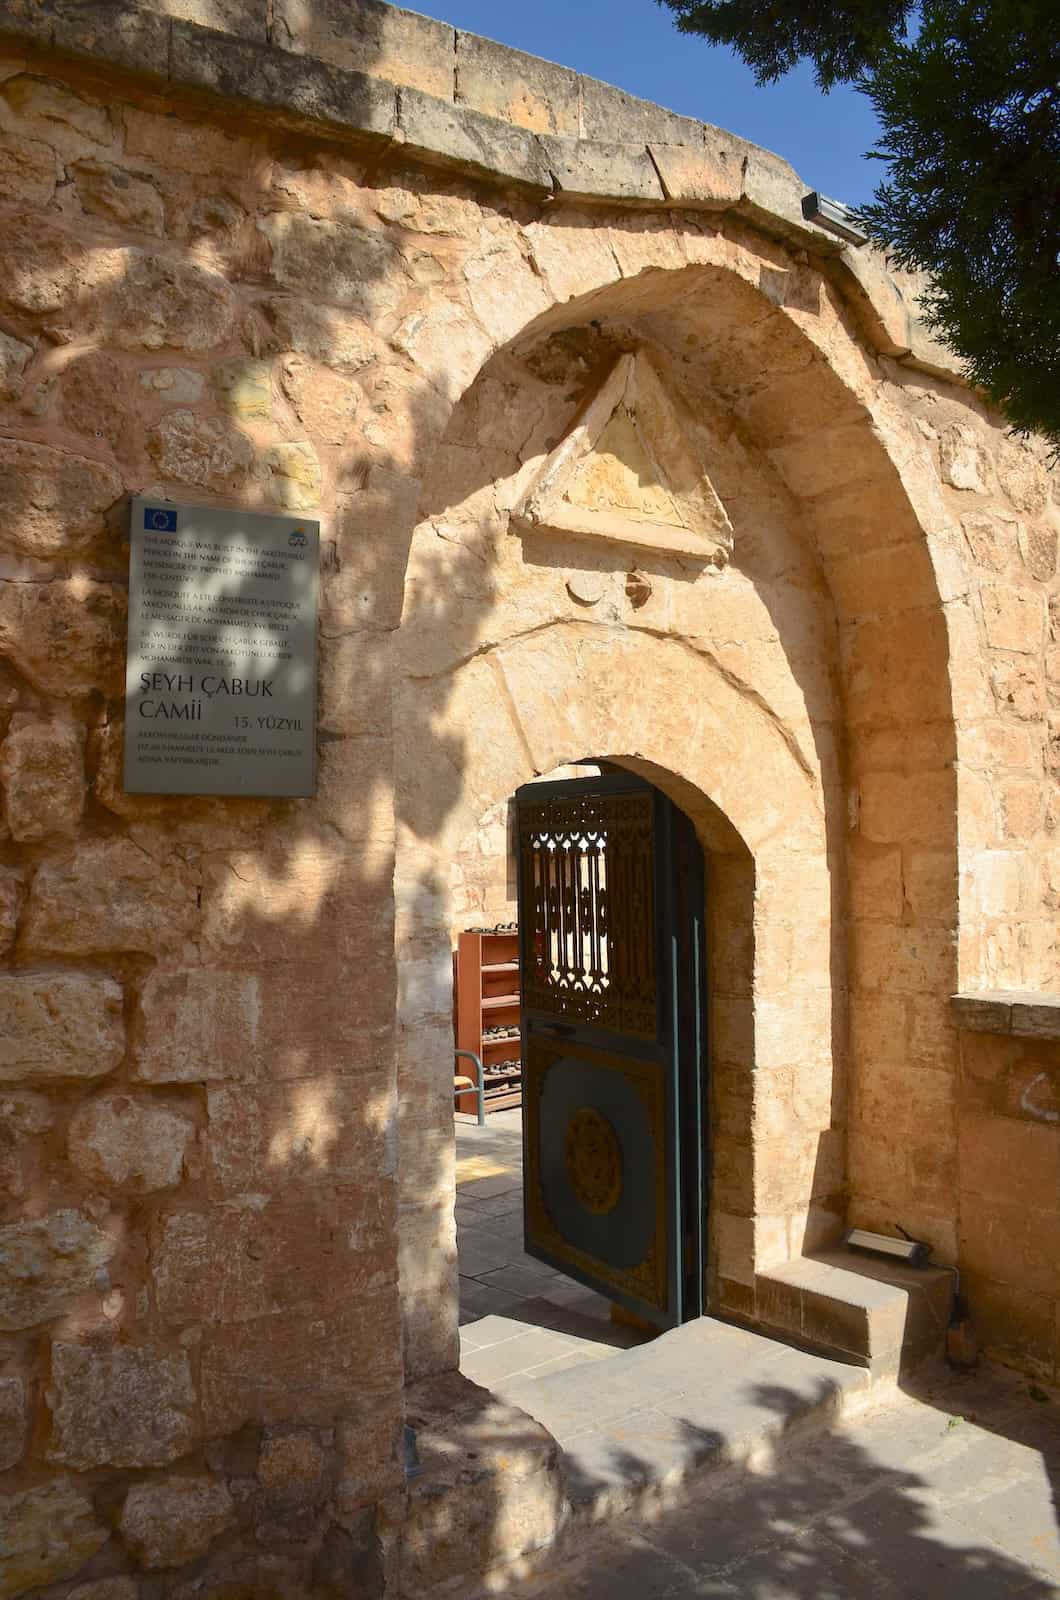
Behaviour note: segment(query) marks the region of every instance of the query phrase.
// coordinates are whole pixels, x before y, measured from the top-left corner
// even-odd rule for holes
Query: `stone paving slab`
[[[810,1433],[787,1427],[742,1471],[701,1474],[671,1497],[643,1497],[637,1508],[593,1531],[576,1522],[560,1547],[532,1578],[503,1586],[510,1600],[808,1600],[1060,1600],[1060,1395],[1036,1402],[1041,1391],[1014,1375],[989,1370],[967,1378],[936,1371],[911,1394],[877,1385],[869,1405]],[[790,1421],[797,1391],[783,1398],[794,1370],[785,1360],[770,1363],[771,1380],[784,1375],[785,1382],[761,1386],[760,1399],[769,1395],[775,1421]],[[646,1419],[641,1411],[615,1432],[643,1460]],[[732,1425],[719,1407],[719,1429]]]
[[[865,1369],[822,1358],[707,1317],[588,1368],[500,1377],[494,1391],[541,1422],[563,1447],[566,1488],[575,1512],[595,1519],[635,1502],[647,1485],[672,1487],[708,1463],[748,1462],[790,1428],[833,1415],[852,1397],[867,1394],[870,1379]]]

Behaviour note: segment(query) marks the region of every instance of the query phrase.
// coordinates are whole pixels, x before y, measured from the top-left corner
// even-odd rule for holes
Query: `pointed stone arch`
[[[835,1236],[845,1218],[878,1225],[898,1204],[916,1229],[952,1259],[955,1245],[949,1152],[953,1149],[955,1060],[946,1056],[945,996],[956,986],[957,841],[951,653],[966,648],[960,561],[925,443],[885,394],[872,359],[820,273],[757,239],[614,218],[600,257],[601,225],[535,224],[526,231],[539,286],[562,279],[553,254],[558,238],[566,251],[565,286],[577,282],[578,298],[545,311],[515,334],[506,310],[497,325],[506,341],[461,397],[421,501],[411,548],[397,676],[436,732],[429,771],[420,752],[397,753],[399,952],[418,952],[438,983],[416,990],[412,1011],[402,1010],[409,1046],[429,1019],[446,1038],[447,950],[428,954],[448,876],[443,859],[495,799],[537,772],[590,755],[647,762],[722,819],[751,863],[753,1020],[723,1115],[749,1155],[718,1166],[717,1302],[730,1311],[760,1317],[756,1274]],[[696,459],[716,501],[706,505],[720,547],[731,523],[732,565],[709,566],[688,553],[581,534],[591,508],[570,494],[642,361],[670,403],[691,419],[684,463]],[[505,444],[500,396],[517,416],[534,375],[582,343],[582,432],[569,406]],[[874,1083],[916,1031],[942,1039],[943,1067],[881,1123]],[[422,1254],[447,1226],[444,1214],[406,1214],[408,1247]],[[409,1342],[415,1371],[439,1360],[434,1307]],[[650,602],[634,617],[623,600],[628,571],[640,565]],[[816,935],[777,908],[814,906],[821,919]],[[777,797],[808,796],[806,816],[795,826]],[[444,637],[431,627],[440,584],[449,599]],[[666,488],[673,462],[650,457],[656,487]],[[646,685],[666,685],[649,716]],[[571,279],[571,252],[592,241]],[[448,1138],[448,1107],[439,1113],[438,1141]],[[474,445],[499,440],[480,466]],[[697,750],[711,751],[711,772],[697,767]]]

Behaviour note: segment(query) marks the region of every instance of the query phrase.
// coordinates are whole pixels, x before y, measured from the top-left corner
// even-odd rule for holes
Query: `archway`
[[[945,624],[924,531],[881,431],[858,349],[815,281],[759,259],[752,289],[748,251],[729,245],[726,265],[645,273],[548,314],[486,365],[455,411],[423,498],[409,563],[396,705],[397,901],[402,1040],[398,1090],[419,1131],[403,1172],[404,1242],[422,1288],[405,1306],[409,1371],[427,1372],[452,1362],[456,1336],[437,1306],[454,1305],[448,1098],[436,1092],[429,1151],[423,1140],[423,1040],[444,1055],[448,953],[440,941],[449,859],[479,815],[532,776],[594,751],[659,774],[659,785],[726,837],[753,910],[745,945],[724,943],[719,959],[748,974],[747,1000],[718,995],[712,1016],[717,1062],[713,1304],[733,1314],[760,1318],[758,1277],[771,1266],[835,1240],[848,1216],[870,1224],[899,1197],[913,1223],[947,1254],[952,1232],[944,1163],[919,1160],[923,1130],[865,1128],[875,1104],[856,1059],[872,1060],[863,1027],[898,990],[899,1036],[937,1010],[948,985],[956,911],[953,746]],[[733,561],[691,562],[683,551],[618,548],[512,522],[535,475],[623,351],[646,352],[733,527]],[[847,961],[856,993],[854,1111],[848,1116]],[[902,886],[929,870],[938,890],[929,913]],[[952,1137],[951,1108],[929,1132],[936,1154]],[[845,1157],[848,1128],[859,1148],[851,1194]],[[826,321],[833,345],[826,361],[818,349]],[[430,729],[431,761],[423,761],[422,729]],[[422,730],[403,749],[403,726]]]

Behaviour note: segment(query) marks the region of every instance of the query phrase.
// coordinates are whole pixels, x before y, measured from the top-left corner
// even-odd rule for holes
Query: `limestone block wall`
[[[361,1562],[370,1589],[383,1567],[375,1509],[397,1485],[402,1373],[396,1234],[389,704],[383,663],[401,595],[374,527],[416,440],[414,384],[402,359],[377,364],[383,346],[363,316],[416,290],[400,251],[344,211],[361,170],[247,129],[186,119],[36,70],[8,52],[0,62],[0,473],[5,508],[0,543],[0,1171],[0,1456],[4,1561],[0,1594],[38,1593],[63,1577],[137,1571],[168,1587],[211,1551],[210,1593],[243,1582],[256,1594],[326,1592],[343,1568]],[[329,534],[322,651],[320,797],[313,804],[130,798],[120,789],[127,495],[145,488],[187,499],[322,510]],[[334,230],[380,255],[376,279],[317,247]]]
[[[1056,486],[1038,446],[1008,439],[920,328],[908,287],[801,218],[798,178],[776,157],[560,70],[377,5],[32,6],[0,0],[0,1106],[0,1525],[14,1555],[0,1597],[104,1580],[125,1596],[332,1594],[355,1571],[367,1595],[400,1585],[402,1383],[455,1364],[450,967],[453,863],[482,818],[534,775],[592,756],[644,771],[692,815],[712,864],[712,1304],[760,1319],[762,1269],[832,1239],[847,1219],[923,1233],[962,1266],[993,1350],[1055,1376],[1060,1285],[1042,1244],[1055,1220],[1060,1145],[1053,1048],[959,1035],[948,999],[957,990],[1055,985]],[[302,803],[134,799],[120,789],[126,498],[133,492],[319,513],[323,524],[318,797]],[[699,565],[520,531],[512,510],[614,360],[648,355],[733,529],[731,560]]]

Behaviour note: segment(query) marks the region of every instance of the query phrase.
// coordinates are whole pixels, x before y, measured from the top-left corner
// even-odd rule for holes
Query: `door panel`
[[[685,1015],[703,1002],[698,963],[702,905],[701,856],[689,823],[660,792],[630,774],[524,787],[516,797],[520,852],[520,911],[525,1167],[525,1244],[528,1252],[661,1326],[672,1326],[701,1310],[701,1218],[691,1213],[702,1197],[699,1121],[702,1027]]]

